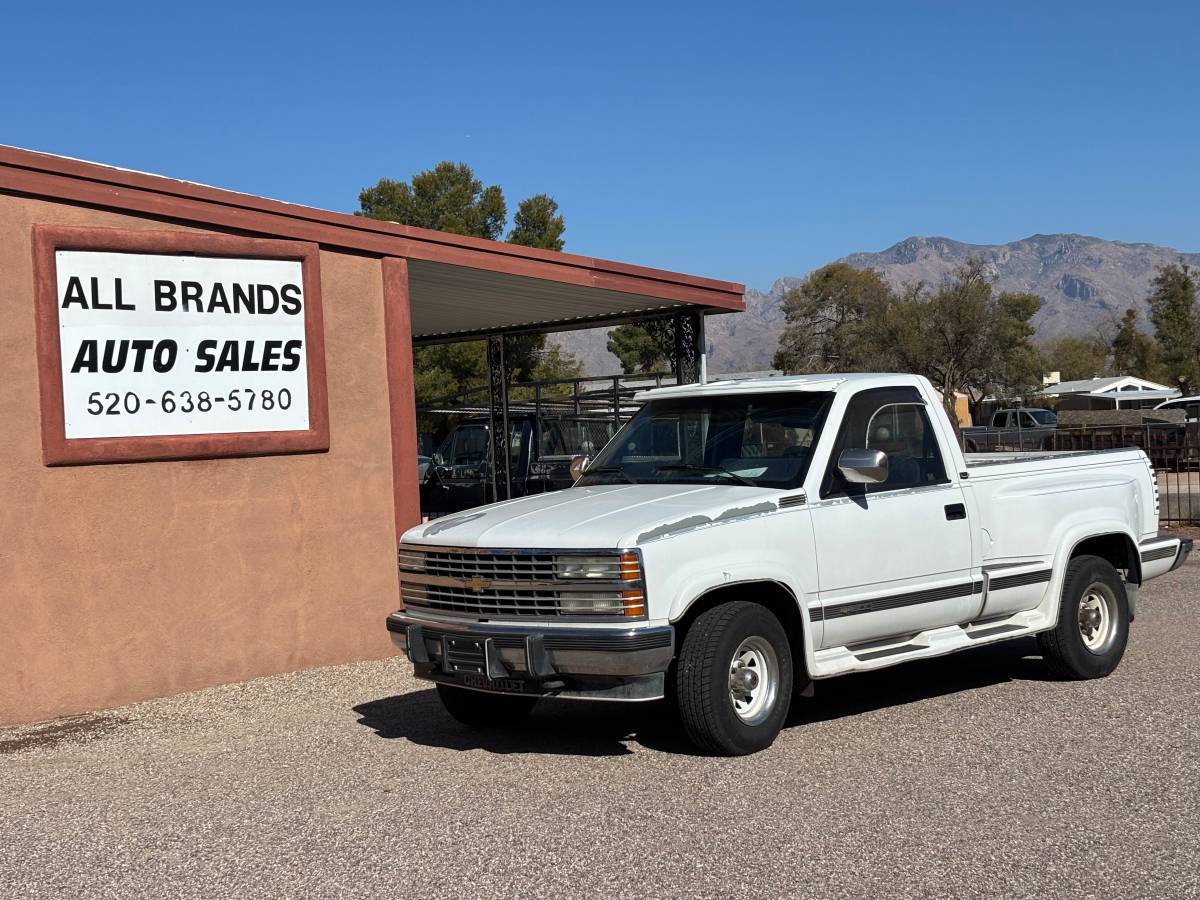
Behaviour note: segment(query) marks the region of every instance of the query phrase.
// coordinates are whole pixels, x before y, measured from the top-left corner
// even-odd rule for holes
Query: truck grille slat
[[[417,606],[486,615],[556,615],[558,611],[558,597],[555,592],[549,591],[518,595],[512,592],[477,594],[462,588],[438,587],[404,583],[402,596],[406,606]]]

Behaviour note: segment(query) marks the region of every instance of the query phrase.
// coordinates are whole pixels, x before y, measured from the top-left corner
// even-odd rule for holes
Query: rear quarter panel
[[[1157,531],[1157,512],[1152,478],[1144,456],[1140,451],[1056,457],[1044,456],[1026,461],[1002,462],[972,467],[967,487],[973,493],[984,569],[995,579],[1013,573],[1049,572],[1048,580],[990,593],[984,615],[998,615],[1043,607],[1048,615],[1056,615],[1057,600],[1071,552],[1082,539],[1103,534],[1123,534],[1136,546],[1142,538]]]

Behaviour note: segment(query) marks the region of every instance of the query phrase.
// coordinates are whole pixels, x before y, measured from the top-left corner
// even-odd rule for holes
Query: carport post
[[[697,311],[683,311],[675,314],[673,318],[674,328],[674,351],[673,367],[678,383],[707,383],[706,362],[706,350],[703,312]]]
[[[490,431],[488,462],[490,467],[493,492],[492,503],[509,499],[511,483],[509,445],[507,375],[503,335],[493,335],[487,339],[487,364],[489,381]]]

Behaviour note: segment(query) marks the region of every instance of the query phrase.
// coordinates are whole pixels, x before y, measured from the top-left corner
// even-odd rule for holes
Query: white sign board
[[[57,250],[55,255],[65,434],[66,439],[255,432],[302,431],[309,429],[308,380],[302,264],[298,261]]]

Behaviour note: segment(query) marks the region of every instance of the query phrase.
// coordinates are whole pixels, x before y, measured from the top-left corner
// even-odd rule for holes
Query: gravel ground
[[[713,759],[693,755],[659,708],[546,702],[522,728],[492,736],[468,731],[445,716],[432,689],[412,679],[398,659],[315,670],[197,692],[32,728],[0,729],[0,897],[512,896],[861,897],[1200,897],[1200,714],[1198,561],[1144,589],[1127,657],[1112,678],[1083,684],[1047,681],[1031,640],[819,684],[816,699],[801,701],[775,747],[748,759]]]

